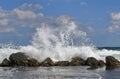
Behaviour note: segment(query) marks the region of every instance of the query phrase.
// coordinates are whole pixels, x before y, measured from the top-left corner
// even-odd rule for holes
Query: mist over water
[[[89,38],[87,37],[87,33],[81,30],[79,26],[69,17],[63,16],[62,16],[55,19],[55,23],[51,24],[47,23],[41,23],[40,27],[38,27],[37,26],[36,31],[32,37],[31,44],[26,46],[17,46],[7,45],[3,45],[1,49],[0,50],[0,61],[1,63],[4,58],[8,58],[10,54],[19,52],[23,52],[30,56],[39,60],[39,61],[43,61],[45,58],[49,57],[53,59],[55,61],[62,60],[66,60],[70,61],[71,58],[76,56],[80,57],[84,59],[87,59],[89,57],[95,57],[95,58],[104,60],[104,57],[108,55],[112,55],[117,56],[118,59],[120,56],[117,55],[119,55],[119,51],[108,50],[104,49],[105,50],[99,50],[91,43],[90,42]]]

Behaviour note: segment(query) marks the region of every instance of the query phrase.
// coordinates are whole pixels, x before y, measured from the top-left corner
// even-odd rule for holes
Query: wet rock
[[[12,65],[15,66],[28,66],[28,55],[27,57],[24,53],[20,52],[17,52],[19,53],[14,53],[10,55],[9,59]]]
[[[70,62],[68,61],[59,61],[55,63],[55,66],[69,66],[70,64]]]
[[[29,60],[28,58],[28,66],[33,66],[31,67],[36,66],[40,66],[40,62],[39,62],[35,59],[34,58],[30,58]]]
[[[85,65],[85,60],[84,60],[79,57],[73,57],[71,61],[71,66],[76,66]]]
[[[91,69],[95,69],[99,67],[99,61],[93,57],[88,57],[90,58],[87,58],[85,65],[90,66]]]
[[[27,67],[31,66],[29,67],[33,66],[32,67],[36,66],[40,66],[40,64],[36,59],[32,58],[31,58],[23,53],[21,52],[17,52],[19,53],[14,53],[10,55],[9,59],[11,67],[12,66],[29,66]]]
[[[47,58],[42,62],[40,66],[54,66],[54,63],[51,58],[47,57],[49,58]]]
[[[115,58],[112,56],[107,56],[106,59],[106,69],[110,69],[118,67],[120,67],[120,61],[119,61]]]
[[[2,61],[1,66],[4,67],[10,66],[10,61],[6,58]]]
[[[99,65],[98,63],[99,67],[101,67],[105,66],[105,62],[103,60],[99,60]]]

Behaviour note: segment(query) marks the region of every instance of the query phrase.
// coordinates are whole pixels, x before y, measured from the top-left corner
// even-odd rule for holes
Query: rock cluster
[[[45,67],[52,66],[88,66],[93,69],[105,66],[106,64],[106,68],[109,69],[116,67],[119,67],[120,66],[120,62],[118,60],[111,56],[107,56],[106,59],[106,63],[103,62],[105,61],[99,60],[95,59],[97,58],[91,57],[87,58],[87,60],[84,60],[79,57],[74,57],[70,60],[72,61],[59,61],[55,62],[51,60],[53,59],[49,58],[49,57],[44,60],[45,61],[40,62],[33,58],[31,58],[24,53],[20,52],[16,53],[14,53],[9,56],[9,59],[5,58],[0,65],[0,66],[4,67],[8,66],[6,67],[13,66],[24,66],[29,67],[33,66],[31,67],[40,66],[47,66]]]

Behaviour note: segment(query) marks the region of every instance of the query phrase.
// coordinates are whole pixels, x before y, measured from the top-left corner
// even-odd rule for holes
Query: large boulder
[[[69,66],[70,64],[70,62],[68,61],[57,61],[55,64],[55,66]]]
[[[106,59],[106,69],[111,69],[117,67],[119,67],[120,65],[120,61],[119,61],[115,58],[112,56],[107,56]]]
[[[39,66],[40,64],[36,59],[32,58],[28,57],[30,56],[25,55],[25,53],[19,52],[17,53],[15,53],[11,54],[9,58],[11,66]]]
[[[76,66],[85,65],[85,60],[84,60],[79,57],[73,57],[71,61],[71,66]]]
[[[47,57],[49,58],[46,58],[43,62],[42,61],[40,66],[54,66],[54,63],[51,58]]]
[[[28,66],[28,55],[27,57],[24,53],[20,52],[17,52],[19,53],[14,53],[10,55],[9,59],[12,65],[15,66]]]
[[[0,66],[5,67],[10,66],[11,65],[10,61],[6,58],[4,60],[3,58],[2,64],[1,62]]]
[[[94,69],[99,67],[99,62],[96,58],[92,57],[88,57],[90,58],[87,58],[85,65],[90,66],[90,68]]]

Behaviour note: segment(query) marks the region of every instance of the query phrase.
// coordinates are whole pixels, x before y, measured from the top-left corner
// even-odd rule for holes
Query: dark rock
[[[93,57],[88,57],[90,58],[87,58],[85,65],[89,66],[93,69],[100,67],[99,66],[99,61]]]
[[[120,65],[120,61],[119,61],[115,58],[112,56],[107,56],[106,59],[106,69],[111,69],[117,67],[119,67]]]
[[[55,63],[55,66],[69,66],[70,64],[70,62],[68,61],[59,61]]]
[[[71,65],[74,66],[86,65],[85,64],[85,60],[84,60],[79,57],[73,57],[71,61]]]
[[[54,63],[51,58],[50,59],[49,57],[45,59],[41,64],[41,66],[54,66]]]
[[[28,66],[28,55],[27,57],[24,53],[20,52],[17,52],[19,53],[14,53],[10,55],[9,59],[13,67],[14,66]]]
[[[40,64],[36,59],[32,58],[31,58],[23,53],[21,52],[17,52],[19,53],[15,53],[11,54],[9,58],[11,66],[40,66]]]
[[[40,64],[36,59],[32,58],[28,59],[28,66],[33,66],[31,67],[36,66],[40,66]]]
[[[2,61],[1,66],[4,67],[10,66],[10,61],[6,58]]]
[[[101,67],[105,66],[105,62],[101,60],[99,60],[99,64],[97,64]]]

